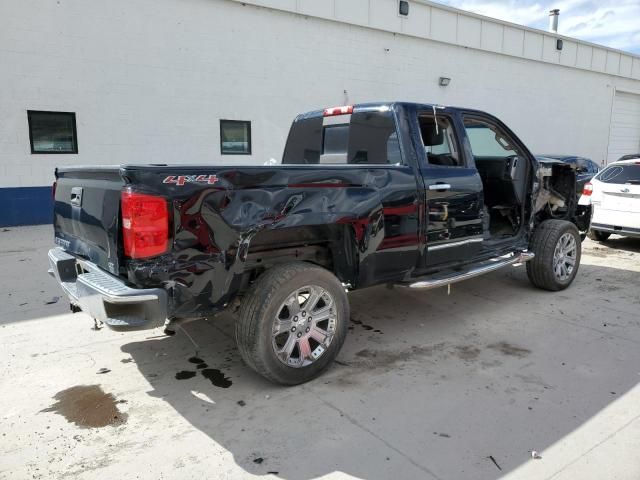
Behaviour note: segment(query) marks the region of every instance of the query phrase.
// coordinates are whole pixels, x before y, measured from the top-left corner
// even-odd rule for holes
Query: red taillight
[[[593,192],[593,185],[589,182],[584,185],[582,195],[587,196],[591,196]]]
[[[128,257],[136,259],[150,257],[162,254],[167,251],[168,243],[169,217],[167,203],[165,198],[123,190],[121,196],[122,226],[124,250],[124,254]]]
[[[348,114],[352,114],[353,112],[354,107],[351,105],[347,106],[340,106],[336,107],[328,108],[323,111],[323,116],[327,117],[328,116],[343,115]]]
[[[55,200],[55,196],[57,185],[57,181],[54,181],[52,185],[52,199]]]

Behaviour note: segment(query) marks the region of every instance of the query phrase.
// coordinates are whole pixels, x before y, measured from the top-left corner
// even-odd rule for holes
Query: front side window
[[[306,118],[293,123],[283,157],[283,164],[401,164],[400,148],[394,118],[392,112],[372,111],[374,112],[358,112],[348,115]]]
[[[221,154],[226,155],[251,155],[251,121],[220,120],[220,142]]]
[[[472,118],[465,118],[464,123],[467,136],[469,140],[472,152],[474,157],[504,158],[518,155],[517,146],[513,145],[511,140],[498,127],[483,120]]]
[[[77,154],[78,150],[75,113],[67,112],[33,111],[28,111],[28,118],[31,152],[34,154]]]

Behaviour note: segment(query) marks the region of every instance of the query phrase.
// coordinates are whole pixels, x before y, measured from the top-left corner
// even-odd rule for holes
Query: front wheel
[[[605,242],[610,237],[611,233],[607,232],[590,229],[587,234],[590,239],[596,241],[601,242]]]
[[[349,315],[349,306],[344,287],[332,273],[315,265],[298,262],[273,267],[259,277],[251,290],[244,298],[240,309],[235,331],[239,350],[246,363],[259,374],[274,382],[285,385],[294,385],[306,382],[318,376],[336,357],[346,337]]]
[[[581,246],[580,235],[575,225],[569,222],[560,220],[545,220],[535,230],[531,244],[531,249],[536,256],[526,264],[527,275],[532,284],[539,288],[552,291],[558,291],[567,288],[575,278],[579,267],[581,255]]]

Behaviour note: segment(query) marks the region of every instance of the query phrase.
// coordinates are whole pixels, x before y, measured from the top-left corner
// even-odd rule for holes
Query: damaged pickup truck
[[[539,163],[520,140],[498,119],[481,111],[410,103],[374,103],[330,108],[299,115],[291,127],[281,166],[143,165],[68,167],[56,169],[54,226],[56,247],[49,252],[51,271],[69,297],[73,311],[82,310],[115,329],[138,329],[166,325],[170,329],[189,319],[210,318],[227,309],[237,312],[236,337],[241,355],[251,368],[274,382],[291,385],[314,379],[336,357],[345,339],[349,320],[348,291],[384,283],[421,290],[443,286],[522,262],[534,286],[555,292],[569,287],[577,273],[581,254],[580,230],[586,230],[584,213],[577,212],[574,169],[560,162]]]

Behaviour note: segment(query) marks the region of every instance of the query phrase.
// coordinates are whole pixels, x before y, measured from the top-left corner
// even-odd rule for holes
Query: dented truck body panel
[[[354,113],[388,109],[394,117],[402,163],[390,164],[236,166],[172,165],[129,165],[113,167],[69,167],[57,169],[54,220],[56,243],[70,254],[89,261],[126,282],[129,287],[142,289],[161,288],[167,292],[167,315],[171,320],[210,316],[232,304],[261,272],[277,263],[300,260],[318,264],[330,269],[348,289],[362,288],[383,283],[402,283],[439,269],[495,257],[516,250],[525,250],[536,224],[554,212],[546,213],[554,184],[545,180],[533,155],[521,144],[532,170],[526,190],[522,227],[509,241],[479,243],[483,233],[482,212],[483,193],[460,115],[474,111],[438,107],[441,114],[448,115],[459,135],[467,167],[461,170],[427,164],[415,112],[434,108],[430,105],[387,103],[356,106]],[[119,207],[120,192],[125,188],[165,198],[169,207],[169,243],[165,254],[147,259],[128,259],[123,254]],[[427,183],[435,181],[455,185],[445,197],[432,194]],[[312,112],[299,116],[296,121],[322,116],[322,112]],[[543,192],[550,192],[544,202],[536,202]],[[82,195],[79,206],[73,191]]]
[[[381,279],[404,278],[414,267],[418,253],[417,222],[419,201],[414,176],[410,169],[316,169],[312,173],[303,168],[244,167],[241,172],[236,169],[216,169],[217,183],[213,188],[191,185],[187,188],[175,186],[167,188],[161,183],[166,173],[161,167],[137,170],[133,167],[123,169],[123,175],[134,185],[143,184],[149,193],[161,193],[171,199],[173,224],[172,246],[166,255],[143,261],[128,260],[125,264],[127,278],[132,284],[142,287],[161,284],[171,289],[172,311],[175,317],[207,315],[231,302],[246,282],[247,261],[257,267],[264,261],[265,268],[278,250],[287,250],[288,255],[322,263],[331,268],[342,282],[358,288],[377,283]],[[410,230],[403,228],[403,218],[413,217]],[[182,173],[190,174],[189,169],[181,168]],[[315,256],[306,256],[310,250]],[[199,167],[194,174],[203,172]]]
[[[165,255],[146,260],[134,260],[116,257],[121,272],[132,285],[141,288],[163,285],[169,292],[169,311],[176,317],[205,316],[223,308],[235,297],[242,287],[248,261],[261,261],[261,252],[270,258],[279,250],[284,250],[295,259],[298,255],[311,262],[316,259],[305,256],[305,251],[318,247],[331,254],[322,260],[332,267],[340,280],[357,288],[404,277],[410,273],[419,254],[418,214],[421,208],[415,176],[411,168],[347,168],[341,167],[314,169],[293,166],[273,167],[212,168],[218,180],[214,186],[186,182],[183,186],[163,184],[164,179],[174,171],[183,175],[210,175],[205,167],[125,166],[118,170],[122,181],[119,187],[133,186],[141,192],[165,196],[171,206],[171,246]],[[85,233],[64,228],[68,207],[56,201],[56,242],[82,257],[89,249],[76,248]],[[58,171],[58,183],[63,185],[75,178],[72,171]],[[106,257],[86,256],[109,271]],[[105,218],[117,218],[110,210],[105,209]],[[90,222],[98,227],[105,222],[96,218]]]

